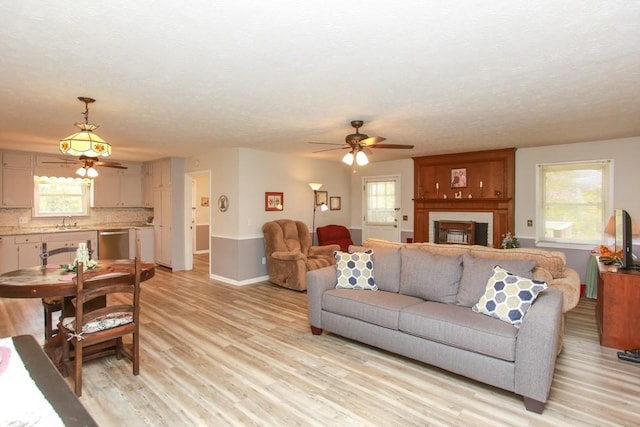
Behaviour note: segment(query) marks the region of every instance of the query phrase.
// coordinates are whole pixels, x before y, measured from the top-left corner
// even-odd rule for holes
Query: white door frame
[[[195,243],[194,240],[195,230],[192,230],[192,222],[191,224],[193,199],[192,190],[192,183],[194,175],[207,174],[209,181],[209,198],[210,202],[213,191],[211,179],[212,175],[211,170],[202,170],[200,171],[186,172],[184,181],[185,191],[185,201],[184,205],[185,209],[185,228],[185,239],[184,243],[185,247],[185,270],[193,270],[193,259]],[[211,235],[213,220],[212,222],[213,210],[210,208],[209,222]],[[211,262],[209,262],[209,270],[208,275],[211,276]],[[209,253],[211,254],[211,249]]]
[[[401,179],[400,175],[385,175],[381,176],[368,176],[362,178],[362,242],[369,238],[380,238],[386,240],[397,242],[401,242],[401,223],[399,218],[401,211]],[[393,225],[381,226],[372,226],[367,224],[367,203],[366,186],[368,182],[379,182],[382,181],[395,181],[395,206],[394,211],[395,221]]]

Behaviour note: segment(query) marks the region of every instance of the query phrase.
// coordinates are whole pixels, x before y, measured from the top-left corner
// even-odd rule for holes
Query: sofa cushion
[[[398,330],[398,319],[400,310],[406,307],[423,302],[421,299],[395,293],[381,291],[375,292],[363,292],[347,289],[330,289],[322,294],[322,310],[360,320],[394,330]]]
[[[373,250],[369,250],[364,252],[358,252],[350,253],[339,251],[335,252],[337,279],[337,283],[336,288],[348,289],[371,290],[376,290],[378,289],[375,283],[373,267]]]
[[[538,267],[544,268],[555,278],[564,277],[566,266],[566,256],[564,252],[533,248],[516,248],[507,250],[503,250],[495,248],[491,248],[475,245],[471,247],[470,254],[477,258],[488,258],[501,261],[506,259],[511,260],[534,260]]]
[[[485,292],[478,302],[472,308],[472,310],[510,323],[519,328],[526,313],[537,297],[539,293],[548,288],[545,282],[520,277],[512,274],[500,266],[496,266],[492,277],[488,280]]]
[[[455,304],[467,307],[471,307],[476,304],[485,291],[488,279],[493,275],[493,267],[499,264],[500,266],[516,275],[528,278],[532,278],[532,271],[536,264],[534,260],[500,260],[480,258],[476,258],[466,253],[463,256],[463,271],[457,295],[455,300]],[[510,251],[508,250],[501,250],[504,252]]]
[[[400,252],[402,264],[399,293],[442,303],[451,303],[455,302],[462,271],[462,256],[446,256],[434,254],[414,248],[403,247]]]
[[[400,285],[400,275],[401,263],[400,246],[396,247],[378,247],[373,250],[373,265],[375,282],[379,290],[398,293]],[[359,246],[350,245],[349,252],[367,251],[372,249]]]
[[[516,338],[518,329],[507,323],[475,312],[466,307],[427,301],[418,304],[411,305],[401,310],[399,317],[399,330],[409,334],[469,351],[486,355],[508,361],[515,361]]]

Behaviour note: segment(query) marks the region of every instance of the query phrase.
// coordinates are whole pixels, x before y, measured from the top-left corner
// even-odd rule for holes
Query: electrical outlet
[[[533,225],[533,220],[529,219],[527,221],[527,225],[528,227],[532,227]]]
[[[264,266],[266,263],[266,257],[262,257],[261,261]]]
[[[28,222],[28,217],[19,217],[19,223],[22,224],[27,224]]]
[[[404,220],[402,221],[408,221],[408,215],[403,215],[402,219]]]

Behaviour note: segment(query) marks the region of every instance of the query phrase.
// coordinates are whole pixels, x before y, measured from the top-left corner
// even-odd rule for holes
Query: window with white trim
[[[595,161],[538,165],[538,205],[539,209],[537,238],[538,242],[549,242],[592,245],[602,243],[604,236],[603,231],[609,214],[612,210],[611,191],[613,165],[611,160],[599,160]]]
[[[34,176],[34,198],[33,217],[39,217],[78,216],[85,216],[89,215],[91,188],[91,179],[81,178],[44,177]]]
[[[366,181],[366,223],[369,225],[393,225],[396,221],[395,209],[397,204],[396,201],[396,180],[384,180],[380,181]]]

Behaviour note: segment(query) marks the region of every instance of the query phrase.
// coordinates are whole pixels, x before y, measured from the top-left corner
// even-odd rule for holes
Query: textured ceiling
[[[414,150],[375,150],[372,161],[493,148],[537,146],[640,135],[640,0],[548,0],[314,1],[151,1],[61,1],[21,0],[0,3],[0,148],[57,153],[57,140],[74,132],[85,106],[76,97],[85,95],[98,100],[90,108],[90,121],[101,126],[96,132],[113,145],[113,159],[135,160],[198,155],[217,147],[243,147],[339,160],[344,152],[311,153],[318,148],[307,141],[342,143],[353,119],[364,119],[363,133],[387,137],[386,143],[415,144]]]

